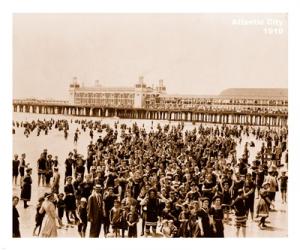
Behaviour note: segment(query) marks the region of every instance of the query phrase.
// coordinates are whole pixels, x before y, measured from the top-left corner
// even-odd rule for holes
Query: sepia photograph
[[[288,238],[288,175],[288,13],[14,13],[13,17],[12,40],[13,93],[12,97],[12,156],[12,194],[12,238],[159,238]]]

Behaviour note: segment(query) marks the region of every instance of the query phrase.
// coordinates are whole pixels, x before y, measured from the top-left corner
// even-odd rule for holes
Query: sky
[[[288,45],[287,14],[217,14],[207,13],[205,14],[14,14],[13,21],[13,98],[45,98],[63,100],[68,98],[68,88],[74,76],[86,86],[92,86],[95,80],[99,80],[100,84],[108,86],[133,86],[141,75],[150,86],[158,84],[159,79],[163,79],[167,89],[167,93],[174,94],[215,95],[227,88],[245,88],[249,87],[258,88],[288,88]]]

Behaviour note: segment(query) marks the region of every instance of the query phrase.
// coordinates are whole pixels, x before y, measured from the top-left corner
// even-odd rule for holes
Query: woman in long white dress
[[[46,199],[43,203],[39,212],[42,213],[45,211],[46,213],[46,217],[44,221],[45,221],[42,231],[42,237],[57,237],[57,229],[56,218],[61,226],[62,223],[60,219],[56,213],[55,206],[53,203],[54,199],[54,194],[49,194],[45,197]]]

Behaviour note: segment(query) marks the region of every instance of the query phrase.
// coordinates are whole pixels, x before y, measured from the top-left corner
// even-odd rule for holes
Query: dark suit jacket
[[[100,197],[100,202],[97,201],[97,198],[95,194],[93,194],[89,196],[87,210],[88,215],[88,219],[89,221],[98,222],[103,218],[103,200],[101,194]]]
[[[15,206],[13,206],[13,237],[21,237],[19,229],[19,214]]]

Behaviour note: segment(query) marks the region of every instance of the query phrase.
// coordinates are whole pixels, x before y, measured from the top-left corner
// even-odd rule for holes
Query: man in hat
[[[106,216],[104,208],[103,199],[101,193],[101,186],[97,184],[98,185],[95,185],[93,193],[91,195],[88,200],[87,213],[88,211],[88,220],[90,223],[90,237],[94,238],[99,237],[101,229],[102,219],[103,221],[103,216]]]

